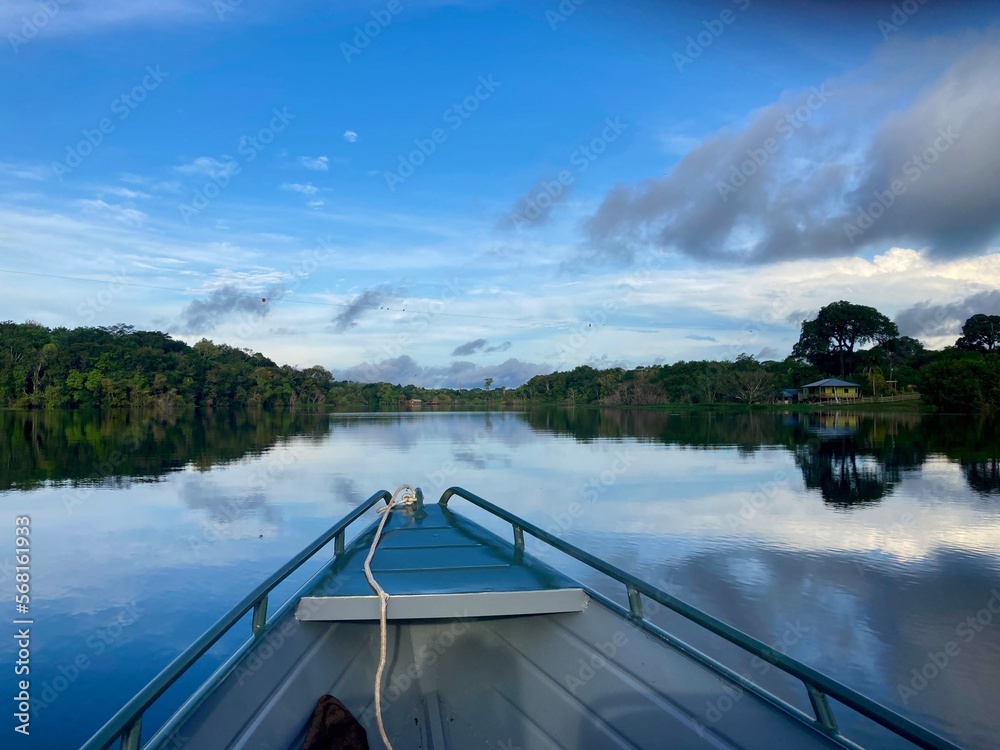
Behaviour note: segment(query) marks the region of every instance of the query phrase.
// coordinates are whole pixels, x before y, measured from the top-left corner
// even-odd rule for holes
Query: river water
[[[13,619],[30,617],[30,736],[15,735],[14,702],[9,700],[2,747],[62,750],[78,746],[176,655],[277,567],[371,493],[406,482],[423,487],[429,503],[453,483],[467,488],[623,568],[970,749],[1000,747],[1000,460],[1000,431],[990,421],[900,414],[737,413],[542,409],[521,412],[291,413],[136,414],[0,412],[0,520],[7,543],[0,551],[0,581],[8,630],[18,632]],[[808,706],[802,686],[741,657],[671,613],[653,610],[650,617],[798,705]],[[30,519],[30,605],[28,614],[15,613],[15,525],[24,516]],[[146,717],[149,729],[249,631],[249,624],[226,639]],[[529,550],[622,602],[621,586],[529,542]],[[869,747],[898,747],[875,728],[835,705],[838,719]],[[0,638],[3,695],[17,695],[17,639]],[[697,719],[706,723],[740,697],[721,692]],[[451,506],[507,536],[510,528],[456,500]],[[318,560],[277,592],[286,594],[320,564]]]

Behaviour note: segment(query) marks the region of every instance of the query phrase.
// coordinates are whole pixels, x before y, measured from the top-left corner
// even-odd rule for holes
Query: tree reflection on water
[[[901,481],[903,472],[919,470],[932,455],[941,455],[960,466],[970,488],[983,495],[1000,494],[1000,427],[992,421],[973,417],[926,415],[901,413],[819,412],[671,412],[664,410],[538,409],[526,412],[532,428],[547,432],[570,434],[583,442],[599,438],[637,438],[691,449],[733,447],[745,455],[780,446],[793,454],[808,489],[818,490],[825,502],[834,507],[847,508],[872,505],[893,492]]]
[[[970,489],[983,496],[1000,495],[1000,426],[990,420],[967,417],[891,413],[825,412],[720,412],[544,407],[511,414],[538,432],[566,435],[585,442],[601,439],[632,439],[691,449],[733,448],[744,456],[778,448],[791,452],[808,489],[817,490],[828,505],[843,509],[876,504],[899,486],[903,473],[919,470],[932,455],[942,456],[959,465]],[[188,465],[203,470],[263,452],[290,438],[323,441],[330,435],[331,415],[320,410],[236,410],[158,414],[124,411],[0,411],[0,490],[29,489],[46,483],[109,484],[149,481]]]

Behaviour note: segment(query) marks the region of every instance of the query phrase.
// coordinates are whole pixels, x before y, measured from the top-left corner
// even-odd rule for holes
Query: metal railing
[[[141,745],[142,719],[144,712],[243,617],[252,610],[251,637],[256,640],[262,637],[266,629],[269,593],[331,541],[334,541],[334,555],[343,553],[345,532],[347,527],[380,501],[387,503],[391,500],[391,492],[383,490],[373,495],[319,537],[263,582],[171,662],[82,746],[81,750],[105,750],[117,739],[121,739],[121,750],[139,750]]]
[[[828,698],[832,698],[918,746],[930,750],[963,750],[956,745],[825,675],[719,620],[484,499],[459,487],[450,487],[441,496],[438,504],[445,508],[452,497],[459,496],[512,525],[515,551],[523,553],[525,532],[626,586],[628,609],[593,591],[587,593],[609,607],[629,616],[636,625],[736,683],[746,690],[786,711],[849,748],[860,747],[839,732]],[[250,640],[236,652],[243,652],[266,634],[268,626],[268,593],[333,540],[335,557],[345,552],[345,529],[380,501],[389,502],[392,494],[382,489],[343,518],[263,582],[179,655],[86,742],[80,750],[105,750],[119,738],[121,750],[140,750],[144,712],[218,641],[252,610]],[[664,606],[801,681],[806,688],[815,716],[809,716],[731,669],[659,628],[643,616],[642,596]],[[275,616],[282,614],[288,603]]]
[[[629,605],[627,609],[602,596],[596,595],[603,603],[628,615],[637,625],[670,643],[760,697],[808,722],[820,731],[848,747],[857,748],[856,744],[839,732],[828,696],[919,747],[928,750],[963,750],[958,746],[844,685],[714,617],[674,597],[627,572],[553,535],[494,504],[460,487],[449,487],[441,496],[438,504],[445,508],[452,497],[458,496],[512,524],[515,550],[524,551],[524,534],[527,533],[613,579],[625,584]],[[800,680],[806,688],[815,716],[811,717],[732,670],[668,634],[644,618],[642,610],[642,595],[658,603]]]

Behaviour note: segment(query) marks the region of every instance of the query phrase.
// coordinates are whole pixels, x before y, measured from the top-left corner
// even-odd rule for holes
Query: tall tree
[[[773,398],[775,387],[774,376],[752,357],[741,353],[734,364],[726,368],[720,382],[722,390],[735,402],[750,404],[759,403]]]
[[[873,307],[853,304],[846,301],[838,301],[821,308],[815,320],[803,321],[799,340],[793,348],[793,356],[829,372],[834,361],[838,363],[841,378],[851,369],[855,348],[871,342],[883,344],[899,335],[898,326]]]
[[[1000,350],[1000,315],[975,314],[968,319],[962,327],[962,335],[956,342],[956,346],[961,349],[994,352]]]

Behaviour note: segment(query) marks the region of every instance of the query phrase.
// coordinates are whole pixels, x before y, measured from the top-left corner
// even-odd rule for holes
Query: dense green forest
[[[0,404],[10,407],[77,408],[129,407],[171,410],[182,407],[262,407],[316,405],[344,407],[391,408],[408,398],[436,399],[441,403],[451,403],[456,397],[475,398],[476,392],[441,391],[378,383],[365,384],[335,380],[327,369],[317,366],[300,369],[278,364],[260,353],[202,340],[191,346],[160,332],[138,331],[129,326],[65,328],[50,329],[33,322],[21,324],[0,322]]]
[[[192,346],[156,331],[138,331],[128,325],[51,329],[34,322],[0,322],[0,405],[17,408],[140,408],[321,406],[393,410],[414,399],[446,406],[494,406],[536,403],[630,406],[665,404],[754,404],[775,402],[778,393],[831,375],[853,379],[867,395],[920,391],[928,405],[947,412],[992,412],[1000,408],[1000,316],[975,315],[967,320],[955,346],[932,352],[912,337],[900,336],[894,323],[873,308],[841,301],[822,307],[815,320],[806,321],[791,355],[780,361],[760,362],[744,354],[731,361],[683,361],[671,364],[599,370],[588,366],[536,376],[518,387],[491,389],[492,379],[485,379],[483,389],[428,389],[411,385],[338,381],[321,365],[301,369],[277,364],[262,354],[203,339]]]

